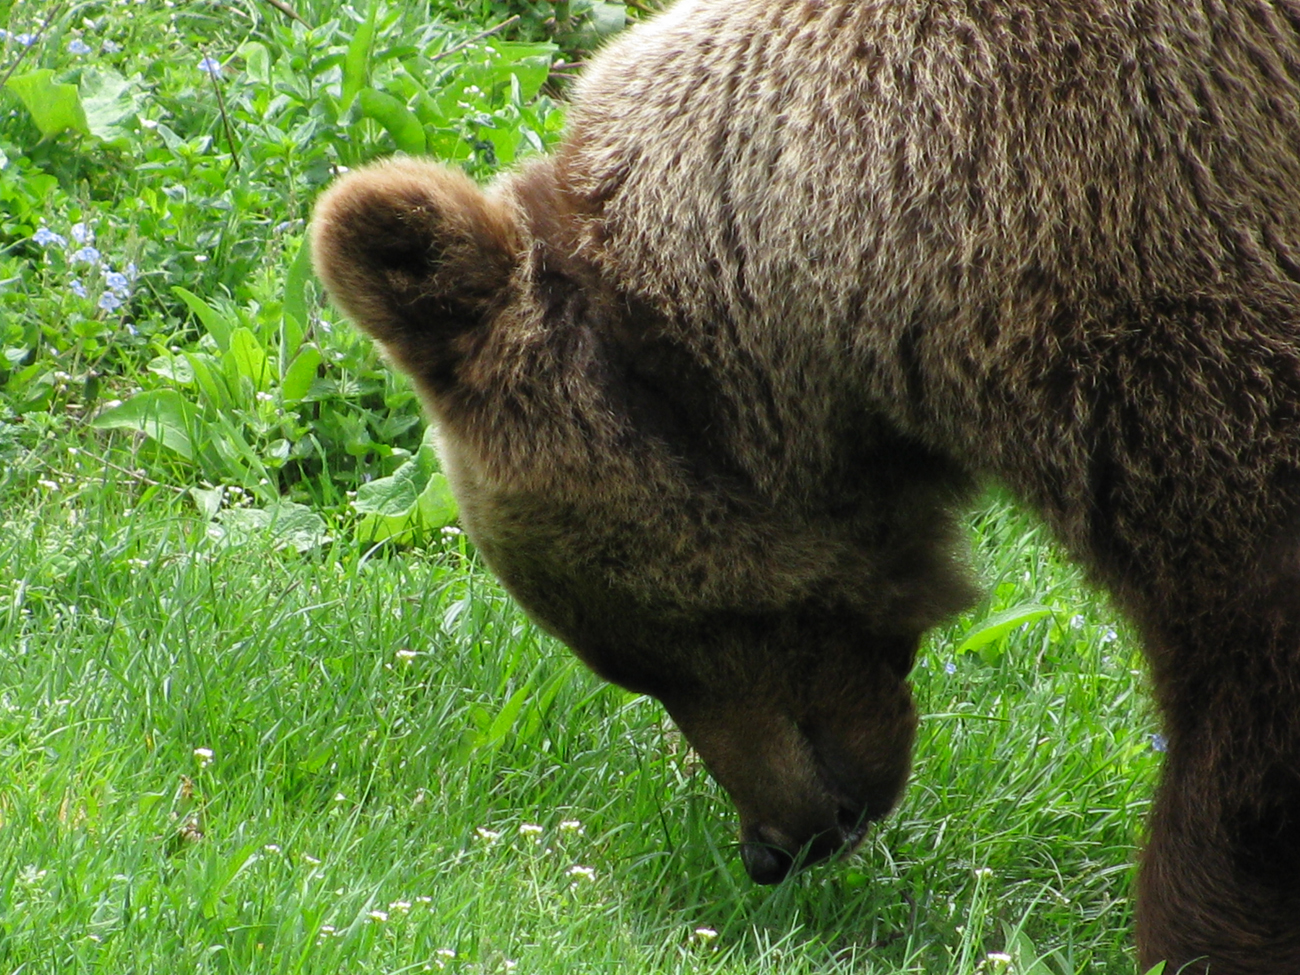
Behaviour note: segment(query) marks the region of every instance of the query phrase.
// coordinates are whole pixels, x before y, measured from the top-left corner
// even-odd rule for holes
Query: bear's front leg
[[[1255,626],[1249,638],[1243,635],[1240,615],[1232,633],[1209,650],[1203,633],[1193,640],[1200,648],[1156,659],[1157,692],[1166,714],[1170,745],[1151,821],[1151,835],[1138,872],[1137,935],[1141,972],[1163,959],[1167,971],[1214,975],[1277,975],[1300,972],[1300,717],[1294,705],[1300,670],[1294,666],[1300,625]]]

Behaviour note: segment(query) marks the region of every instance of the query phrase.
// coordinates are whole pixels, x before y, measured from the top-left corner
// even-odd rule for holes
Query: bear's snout
[[[840,806],[835,813],[836,826],[815,833],[808,837],[791,836],[779,828],[767,825],[749,826],[742,831],[741,858],[748,875],[755,883],[770,885],[781,882],[790,874],[809,865],[852,851],[861,842],[870,821],[863,811]]]
[[[741,858],[745,869],[750,878],[756,883],[764,885],[773,885],[783,881],[795,865],[795,858],[784,849],[760,840],[741,842]]]
[[[807,724],[787,716],[778,707],[748,707],[732,700],[726,707],[689,708],[676,701],[669,711],[733,802],[740,816],[740,854],[747,873],[757,884],[775,884],[803,867],[850,852],[860,843],[870,823],[886,815],[898,799],[905,779],[913,725],[909,714],[882,707],[878,692],[872,706],[851,708],[833,723],[828,716]],[[888,714],[887,730],[876,723]]]

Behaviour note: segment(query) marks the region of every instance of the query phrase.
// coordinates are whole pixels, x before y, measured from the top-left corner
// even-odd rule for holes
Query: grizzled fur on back
[[[444,460],[474,541],[523,606],[604,675],[660,697],[738,806],[746,867],[762,881],[854,841],[898,799],[916,721],[904,679],[922,631],[969,601],[953,519],[975,482],[996,479],[1034,508],[1142,628],[1170,746],[1139,879],[1139,954],[1218,973],[1300,972],[1300,2],[1252,0],[683,0],[606,48],[579,83],[564,143],[481,191],[458,173],[404,159],[350,175],[320,201],[314,230],[317,267],[336,301],[414,377],[439,427]]]

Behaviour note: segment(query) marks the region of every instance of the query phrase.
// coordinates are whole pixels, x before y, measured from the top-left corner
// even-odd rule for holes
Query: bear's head
[[[809,439],[782,421],[776,367],[727,346],[726,332],[646,298],[601,259],[599,205],[571,190],[558,160],[542,160],[482,190],[462,174],[430,163],[396,160],[348,175],[321,197],[312,229],[316,268],[338,306],[412,376],[437,426],[441,455],[468,533],[486,561],[531,616],[605,678],[660,699],[740,811],[743,861],[755,881],[776,883],[797,863],[822,858],[851,845],[897,802],[907,775],[916,719],[906,680],[923,630],[969,601],[970,590],[952,557],[952,503],[966,486],[947,466],[857,409],[841,434]]]

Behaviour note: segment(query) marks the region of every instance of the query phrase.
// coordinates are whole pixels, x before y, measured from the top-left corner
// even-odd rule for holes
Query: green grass
[[[454,533],[427,549],[388,556],[333,542],[309,554],[217,539],[180,494],[148,486],[47,438],[13,452],[0,497],[0,647],[0,970],[29,972],[396,972],[434,970],[473,972],[995,972],[1009,953],[1018,972],[1130,971],[1128,885],[1155,764],[1133,644],[1023,519],[995,500],[972,523],[991,585],[989,610],[1033,598],[1055,613],[974,654],[951,656],[970,620],[934,637],[914,676],[923,717],[913,784],[903,805],[849,861],[816,868],[773,890],[751,886],[738,865],[730,808],[654,703],[598,683],[516,611]]]
[[[750,885],[738,862],[733,811],[655,703],[599,683],[517,612],[457,533],[438,530],[453,516],[421,442],[416,397],[319,299],[300,258],[308,207],[333,170],[421,143],[480,176],[559,137],[564,78],[598,36],[642,5],[558,4],[512,0],[393,0],[349,6],[301,0],[296,22],[268,3],[0,0],[0,77],[25,80],[0,92],[0,971],[16,973],[738,973],[1130,973],[1130,875],[1157,764],[1141,668],[1131,634],[1004,500],[990,498],[970,522],[989,598],[929,643],[914,674],[922,719],[913,783],[902,805],[854,856],[769,889]],[[56,103],[89,110],[87,130],[55,131],[41,111]],[[998,635],[987,624],[1007,613],[1024,622]],[[100,264],[76,256],[89,228]],[[395,477],[423,494],[400,505]],[[375,547],[386,534],[419,545]]]

